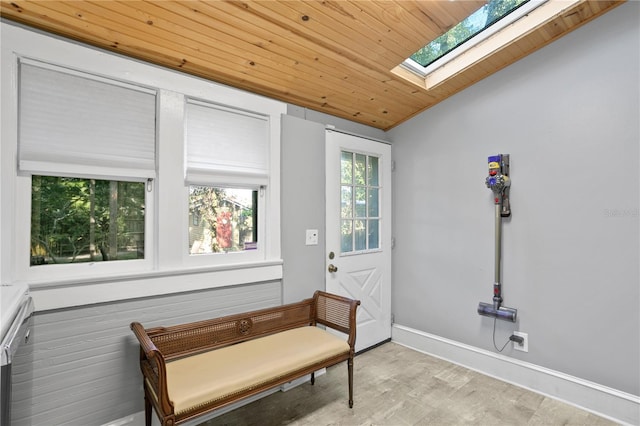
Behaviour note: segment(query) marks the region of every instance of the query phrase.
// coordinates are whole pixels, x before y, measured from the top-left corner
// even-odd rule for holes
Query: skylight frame
[[[526,16],[534,10],[552,0],[531,0],[519,6],[511,12],[456,47],[441,57],[424,67],[409,57],[399,66],[423,78],[430,74],[489,38],[503,30],[505,28]]]

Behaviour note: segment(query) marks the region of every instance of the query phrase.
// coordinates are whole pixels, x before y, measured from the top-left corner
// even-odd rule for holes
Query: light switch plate
[[[306,232],[306,245],[317,245],[318,243],[318,230],[316,229],[307,229]]]

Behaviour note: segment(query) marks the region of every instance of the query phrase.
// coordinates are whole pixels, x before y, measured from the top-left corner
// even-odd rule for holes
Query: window
[[[419,50],[409,58],[424,67],[426,67],[488,28],[515,10],[530,0],[489,0],[485,5],[456,25],[448,31],[435,39]]]
[[[288,110],[285,103],[130,59],[10,25],[2,25],[2,127],[0,186],[3,209],[0,224],[3,283],[24,282],[37,292],[39,309],[45,310],[252,283],[282,280],[280,236],[280,118]],[[205,220],[204,211],[190,217],[190,187],[206,187],[227,192],[227,207],[252,220],[237,230],[237,251],[190,254],[189,230]],[[210,138],[195,153],[185,137],[194,135],[186,120],[194,117],[187,104],[198,104],[197,97],[206,111],[216,109],[218,126],[239,117],[237,131],[227,131],[227,149]],[[77,202],[81,208],[73,210],[73,219],[82,224],[66,238],[52,239],[51,227],[62,223],[42,208],[50,201],[31,191],[44,185],[70,191],[58,200],[58,207]],[[112,193],[112,185],[118,185],[117,208],[100,200],[95,201],[95,233],[91,236],[91,201],[86,198],[94,180],[97,192]],[[244,146],[241,136],[250,132],[264,136],[261,141],[238,157],[236,147]],[[248,191],[251,199],[250,212],[245,201],[233,192],[240,189]],[[104,228],[103,224],[117,222],[117,234]],[[110,261],[103,261],[99,242],[104,241],[102,249]],[[49,244],[32,244],[32,236]],[[61,248],[69,238],[77,242]],[[117,261],[113,261],[112,247],[116,247]],[[205,132],[212,136],[221,132]]]
[[[257,206],[258,190],[223,188],[191,185],[189,191],[189,213],[192,225],[189,229],[189,254],[222,253],[257,249]]]
[[[48,265],[56,265],[146,259],[145,240],[147,198],[155,173],[155,122],[156,96],[154,91],[34,61],[22,59],[20,63],[18,169],[20,174],[31,178],[30,266],[40,269]]]
[[[269,120],[267,116],[188,98],[186,105],[186,181],[189,186],[189,255],[240,252],[260,249],[259,224],[261,218],[259,214],[262,195],[269,180],[268,166],[269,152]]]
[[[432,90],[451,78],[491,57],[532,31],[543,26],[580,0],[553,1],[543,0],[488,0],[485,5],[436,39],[431,41],[390,71],[396,75],[426,90]]]
[[[345,253],[379,249],[380,222],[379,199],[380,188],[379,177],[379,158],[358,153],[341,151],[341,253]]]
[[[145,202],[145,184],[141,182],[130,182],[43,176],[33,175],[32,179],[31,224],[31,266],[57,264],[138,259],[144,258]]]

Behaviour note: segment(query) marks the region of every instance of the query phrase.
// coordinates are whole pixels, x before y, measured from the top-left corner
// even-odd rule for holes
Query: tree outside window
[[[41,176],[33,175],[32,180],[31,238],[31,265],[56,264],[137,259],[144,259],[145,199],[145,183],[76,178]]]
[[[435,39],[412,55],[411,59],[425,67],[434,62],[506,16],[529,0],[489,0],[484,6],[459,23],[442,35]]]
[[[205,186],[190,186],[189,211],[190,218],[189,235],[189,254],[223,253],[255,249],[257,242],[257,220],[257,191],[250,189],[221,188]]]

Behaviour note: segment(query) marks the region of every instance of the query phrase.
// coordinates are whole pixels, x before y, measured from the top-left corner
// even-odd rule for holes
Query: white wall
[[[629,2],[390,131],[396,164],[394,188],[395,233],[393,307],[396,323],[481,349],[495,351],[492,341],[493,320],[476,314],[478,301],[490,302],[492,297],[494,249],[493,194],[485,186],[487,156],[505,152],[511,155],[512,217],[503,225],[503,304],[518,309],[518,323],[497,321],[496,340],[500,348],[514,329],[529,333],[529,353],[514,352],[509,345],[503,354],[639,396],[640,392],[639,164],[640,70],[640,3]]]

